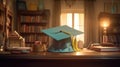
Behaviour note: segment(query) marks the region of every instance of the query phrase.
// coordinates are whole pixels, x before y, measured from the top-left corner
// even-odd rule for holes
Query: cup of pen
[[[36,52],[41,52],[46,51],[46,48],[44,44],[43,45],[41,41],[35,41],[35,43],[33,47],[33,51]]]

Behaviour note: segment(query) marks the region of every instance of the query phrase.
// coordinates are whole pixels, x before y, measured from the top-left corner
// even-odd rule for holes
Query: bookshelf
[[[5,37],[4,39],[4,34],[5,28],[4,30],[5,26],[5,16],[6,18],[5,13],[5,7],[0,1],[0,51],[3,51],[4,49],[4,43]]]
[[[107,34],[107,42],[110,43],[114,44],[115,46],[119,46],[120,48],[120,14],[114,14],[102,12],[99,14],[99,18],[100,24],[101,26],[101,22],[107,18],[108,20],[109,18],[109,27],[108,25],[106,32],[107,30],[106,36]],[[104,30],[103,27],[100,27],[100,42],[104,42],[103,41]]]
[[[5,12],[6,10],[4,5],[0,3],[0,25],[2,25],[4,31],[5,23],[5,16],[6,18],[5,14],[7,14]]]
[[[8,39],[9,35],[9,33],[10,35],[13,29],[13,15],[12,11],[7,8],[6,9],[6,22],[5,26],[6,36]]]
[[[48,36],[47,36],[40,31],[43,29],[47,29],[49,26],[49,10],[45,9],[46,10],[40,10],[36,11],[38,10],[34,11],[26,10],[22,10],[18,11],[18,24],[19,22],[18,30],[21,36],[22,35],[25,39],[26,46],[31,47],[32,47],[36,40],[37,41],[41,41],[43,45],[44,44],[48,44],[48,40],[49,40]]]
[[[11,10],[9,9],[8,9],[7,5],[5,5],[2,3],[0,3],[0,25],[2,25],[3,29],[2,27],[3,33],[2,31],[3,35],[3,39],[2,40],[4,41],[3,48],[5,51],[6,49],[7,48],[9,44],[8,45],[9,41],[8,40],[10,32],[12,32],[12,29],[13,25],[12,27],[13,21],[13,15]],[[1,33],[1,32],[0,31],[0,33]]]

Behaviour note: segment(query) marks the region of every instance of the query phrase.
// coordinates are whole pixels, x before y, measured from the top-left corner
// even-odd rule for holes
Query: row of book
[[[0,17],[0,21],[1,19],[0,23],[2,26],[4,22],[4,18],[1,14]]]
[[[26,47],[33,47],[34,43],[26,43]]]
[[[108,34],[114,34],[112,33],[117,34],[119,34],[120,33],[119,24],[120,26],[119,22],[116,26],[115,28],[115,26],[111,27],[108,28],[107,31]],[[113,25],[113,24],[112,23],[112,25]]]
[[[34,47],[35,43],[35,42],[31,43],[26,43],[26,47]],[[42,43],[42,45],[47,45],[48,47],[48,42],[44,42],[46,43]]]
[[[34,22],[39,23],[44,21],[48,19],[42,16],[21,16],[21,17],[20,21],[23,22],[29,23],[30,22]]]
[[[48,40],[48,36],[35,35],[29,35],[25,36],[22,36],[25,38],[25,42],[33,42],[38,41],[47,42]]]
[[[45,29],[45,26],[32,26],[26,25],[22,25],[21,28],[21,32],[34,32],[38,33],[42,31],[41,30]]]

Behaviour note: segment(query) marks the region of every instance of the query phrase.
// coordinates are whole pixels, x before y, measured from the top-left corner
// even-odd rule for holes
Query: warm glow
[[[62,13],[61,16],[61,25],[67,25],[71,27],[80,31],[84,32],[84,13]],[[84,44],[84,34],[81,34],[77,36],[77,40],[81,40]]]
[[[72,27],[72,13],[67,13],[67,25],[71,27]]]
[[[76,52],[76,55],[82,55],[84,54],[80,52]]]
[[[103,27],[106,28],[109,26],[109,23],[106,21],[103,22]]]
[[[110,23],[110,19],[108,18],[102,18],[101,21],[101,26],[105,28],[109,27]]]
[[[83,13],[79,14],[81,13],[74,13],[74,29],[76,29],[80,31],[84,32],[84,14]],[[77,36],[77,40],[79,41],[79,40],[83,41],[84,44],[84,34],[81,34]]]
[[[80,17],[79,13],[75,13],[74,16],[74,29],[80,30],[80,25],[79,27],[80,23]]]

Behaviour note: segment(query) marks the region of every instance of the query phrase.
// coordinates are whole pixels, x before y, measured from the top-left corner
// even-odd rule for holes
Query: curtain
[[[53,10],[52,15],[52,23],[49,24],[51,24],[51,28],[52,27],[60,26],[60,21],[61,9],[61,0],[53,0],[53,8],[52,12]],[[50,47],[53,41],[53,39],[51,38],[49,38],[49,45]]]
[[[94,4],[94,0],[85,0],[84,2],[84,6],[85,20],[85,43],[84,47],[87,47],[90,43],[95,41],[95,32],[96,34],[95,29],[96,29],[95,26],[96,25],[95,20],[95,11]]]
[[[53,27],[61,25],[60,24],[60,20],[61,8],[61,0],[54,0],[53,9],[53,17],[52,21],[53,19],[52,26]]]

